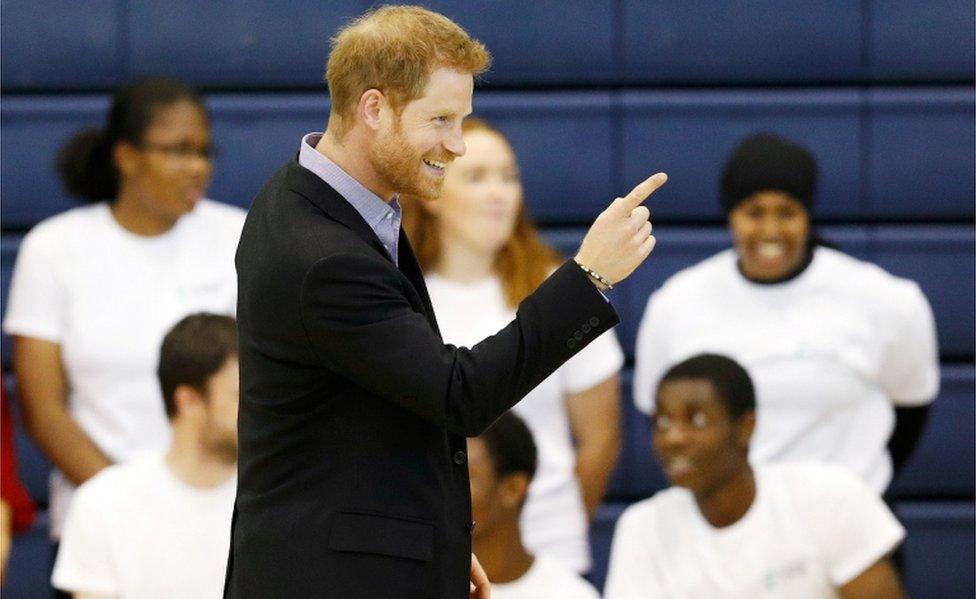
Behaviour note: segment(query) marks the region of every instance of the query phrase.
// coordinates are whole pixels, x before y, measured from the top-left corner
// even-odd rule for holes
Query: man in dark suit
[[[445,598],[488,597],[488,580],[470,552],[472,527],[465,437],[477,435],[566,360],[619,320],[598,289],[625,278],[654,249],[647,209],[638,204],[666,179],[657,174],[602,212],[585,238],[575,261],[568,261],[519,306],[516,319],[500,332],[468,350],[442,344],[422,276],[406,237],[399,232],[399,192],[436,198],[446,164],[464,152],[460,123],[470,111],[474,76],[488,67],[488,51],[447,18],[417,7],[386,7],[363,16],[343,29],[333,43],[327,71],[332,104],[327,133],[304,136],[298,157],[273,175],[251,206],[238,251],[241,400],[239,424],[239,480],[225,597]]]

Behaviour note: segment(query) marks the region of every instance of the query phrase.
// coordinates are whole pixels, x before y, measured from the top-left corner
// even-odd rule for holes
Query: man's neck
[[[389,202],[394,198],[396,190],[387,187],[371,165],[368,146],[356,132],[349,131],[341,141],[337,140],[333,132],[327,129],[314,149],[333,162],[362,185],[384,201]]]
[[[473,551],[484,569],[489,579],[494,583],[509,583],[517,580],[526,574],[531,567],[535,558],[527,552],[521,541],[517,522],[512,525],[496,531],[486,531],[473,540]]]
[[[166,464],[178,479],[191,487],[202,488],[210,488],[222,485],[235,475],[236,469],[236,460],[231,460],[225,455],[215,453],[208,450],[200,443],[196,434],[191,432],[174,430],[173,442],[165,457]]]
[[[702,515],[713,527],[720,528],[732,525],[740,520],[748,511],[755,501],[757,491],[754,475],[750,466],[746,465],[715,490],[695,495],[695,500]]]

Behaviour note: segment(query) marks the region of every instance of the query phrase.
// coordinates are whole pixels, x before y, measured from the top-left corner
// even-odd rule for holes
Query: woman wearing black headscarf
[[[721,179],[721,197],[735,246],[676,274],[650,297],[638,334],[634,388],[635,403],[646,412],[653,411],[652,392],[664,370],[693,354],[708,352],[730,355],[745,366],[757,384],[758,424],[750,455],[753,463],[802,460],[833,462],[848,467],[881,494],[890,484],[894,467],[903,462],[919,438],[928,404],[937,396],[939,376],[935,329],[931,308],[916,284],[819,243],[811,228],[811,209],[816,192],[817,166],[814,157],[803,147],[773,135],[759,134],[745,139],[727,160]]]

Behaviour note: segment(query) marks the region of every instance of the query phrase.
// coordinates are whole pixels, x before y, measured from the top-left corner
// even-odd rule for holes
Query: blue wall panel
[[[820,217],[859,217],[865,213],[860,191],[861,148],[859,94],[854,91],[817,91],[652,92],[623,92],[620,111],[622,115],[620,148],[623,180],[616,182],[621,187],[632,185],[657,169],[669,172],[669,182],[648,203],[658,219],[681,219],[722,218],[718,188],[722,166],[734,147],[745,137],[758,131],[772,132],[792,139],[806,146],[819,158],[821,181],[814,213]]]
[[[332,0],[328,2],[306,0],[284,4],[257,0],[195,2],[191,0],[160,2],[149,0],[131,0],[128,4],[128,48],[131,73],[165,73],[186,78],[200,85],[241,88],[279,86],[324,87],[325,66],[329,51],[329,39],[345,21],[362,13],[368,3],[361,0]]]
[[[621,20],[622,73],[628,82],[679,83],[852,81],[860,77],[862,60],[862,3],[839,0],[812,2],[801,0],[750,2],[727,0],[704,2],[623,0]]]
[[[974,57],[976,53],[976,38],[974,34],[974,21],[976,17],[976,5],[970,0],[944,0],[922,3],[915,0],[869,0],[868,32],[866,41],[869,51],[867,68],[870,78],[875,81],[936,80],[972,80],[974,75]]]
[[[212,198],[247,208],[261,187],[275,170],[297,155],[302,137],[305,133],[324,130],[329,110],[328,97],[324,94],[281,95],[215,96],[207,101],[213,124],[214,138],[219,150],[213,183],[208,194]]]
[[[976,463],[973,450],[976,445],[976,397],[974,393],[974,369],[971,364],[943,366],[940,394],[932,406],[928,423],[922,438],[915,452],[892,483],[892,494],[897,497],[965,497],[974,495]]]
[[[952,88],[893,89],[868,91],[870,118],[866,142],[868,153],[864,176],[869,185],[869,210],[874,215],[882,217],[941,218],[973,217],[976,192],[976,163],[974,123],[976,98],[972,88]]]
[[[88,126],[103,127],[108,101],[103,97],[90,96],[67,98],[30,97],[4,98],[0,112],[0,124],[2,131],[0,138],[0,194],[2,198],[2,220],[4,228],[26,228],[49,216],[78,205],[69,199],[56,176],[54,165],[56,155],[63,143],[81,128]]]
[[[2,58],[2,73],[0,81],[4,92],[21,88],[57,90],[67,88],[81,89],[115,85],[124,80],[124,39],[118,0],[90,0],[83,2],[65,2],[58,0],[9,0],[0,4],[0,54]]]
[[[535,219],[545,221],[592,219],[610,203],[615,195],[622,195],[630,190],[620,190],[615,187],[612,175],[614,164],[610,93],[591,92],[587,93],[477,93],[474,100],[474,111],[501,129],[510,139],[519,161],[528,205]]]

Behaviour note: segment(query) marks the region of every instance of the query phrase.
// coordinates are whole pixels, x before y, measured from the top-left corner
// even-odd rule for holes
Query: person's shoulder
[[[823,265],[819,270],[824,278],[828,277],[837,282],[845,285],[851,282],[858,282],[855,288],[882,292],[916,285],[913,281],[890,273],[877,264],[857,258],[833,248],[819,247],[816,251],[816,260]]]
[[[703,290],[713,289],[716,282],[730,273],[734,272],[736,260],[734,250],[729,248],[681,270],[669,277],[655,295],[665,298],[703,297]]]
[[[241,227],[246,217],[246,211],[237,206],[205,198],[199,201],[191,214],[195,217],[210,224]]]
[[[550,589],[554,596],[567,599],[599,599],[599,594],[595,587],[571,569],[560,562],[544,556],[538,556],[533,567],[537,569],[540,586]]]
[[[617,526],[627,529],[635,528],[646,532],[660,527],[662,523],[667,522],[670,516],[683,511],[687,506],[690,497],[686,490],[676,487],[671,487],[658,492],[651,497],[637,502],[627,507],[621,515]]]
[[[104,214],[107,209],[107,204],[101,202],[77,207],[46,218],[34,226],[25,237],[25,241],[36,246],[49,245],[62,246],[78,233],[93,234],[93,227],[104,218]]]
[[[840,465],[809,461],[771,464],[757,468],[757,477],[765,488],[778,489],[778,492],[793,498],[793,503],[806,509],[819,510],[830,510],[830,506],[855,496],[875,493],[866,484],[853,473]]]
[[[111,465],[103,469],[77,488],[75,500],[79,505],[83,505],[90,509],[97,505],[101,509],[106,509],[115,502],[122,500],[134,490],[139,488],[146,482],[147,474],[152,468],[152,463],[160,458],[153,456],[142,456],[133,460]]]
[[[910,304],[925,298],[915,281],[889,273],[879,265],[854,257],[832,248],[821,247],[816,250],[818,284],[831,286],[843,293],[853,293],[861,296],[875,307],[888,306],[896,309],[903,306],[906,302]]]

